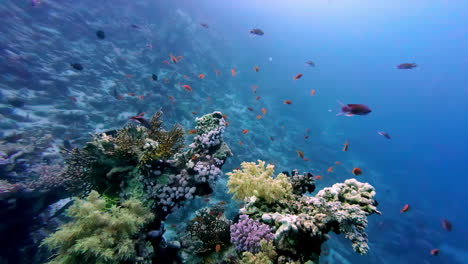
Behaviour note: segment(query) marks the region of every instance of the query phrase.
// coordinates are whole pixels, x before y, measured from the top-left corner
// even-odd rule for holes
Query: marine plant
[[[77,198],[67,212],[68,216],[72,217],[72,221],[61,226],[58,231],[46,238],[42,243],[50,249],[57,251],[56,255],[47,263],[53,264],[58,263],[64,264],[93,263],[119,263],[127,261],[135,262],[137,255],[137,244],[142,243],[139,239],[138,235],[144,225],[148,224],[154,217],[150,210],[144,206],[141,201],[133,198],[126,200],[119,205],[112,201],[106,199],[95,191],[91,191],[89,195],[84,199]]]

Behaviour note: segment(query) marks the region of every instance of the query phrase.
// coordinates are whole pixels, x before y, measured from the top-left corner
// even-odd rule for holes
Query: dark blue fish
[[[130,117],[129,119],[138,121],[139,123],[148,129],[150,129],[151,128],[150,123],[142,116],[144,116],[144,112],[140,113],[139,115]]]
[[[96,36],[100,39],[105,39],[105,32],[101,30],[97,30],[99,31],[96,31]]]
[[[258,35],[260,36],[264,35],[264,32],[260,29],[256,28],[251,30],[250,29],[250,33],[254,35]]]
[[[343,115],[343,114],[347,116],[362,115],[366,115],[373,111],[367,106],[362,104],[346,104],[346,105],[340,102],[339,102],[341,106],[341,112],[336,115]]]
[[[391,139],[390,135],[387,133],[383,131],[380,131],[376,133],[378,133],[378,134],[383,136],[388,139]]]
[[[403,63],[399,65],[398,64],[397,69],[412,69],[418,66],[417,65],[416,63]]]
[[[152,80],[157,81],[158,81],[158,76],[156,74],[152,74]]]
[[[82,69],[83,71],[83,66],[79,63],[71,63],[70,66],[77,70],[81,71]]]

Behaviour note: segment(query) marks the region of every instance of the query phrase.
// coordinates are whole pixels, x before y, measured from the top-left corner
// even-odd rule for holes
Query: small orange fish
[[[315,89],[313,89],[310,91],[310,95],[313,96],[314,96],[316,92]]]
[[[216,76],[217,78],[219,76],[220,72],[218,69],[214,69]]]
[[[430,254],[434,256],[437,256],[439,254],[440,250],[438,249],[432,249],[431,251],[430,249]]]
[[[255,72],[259,72],[259,67],[258,66],[254,66],[254,68],[253,68]]]
[[[223,119],[227,120],[226,119],[228,118],[227,115],[223,114],[222,115]]]
[[[251,107],[246,108],[250,111],[251,111],[255,110]]]
[[[174,105],[175,103],[175,98],[172,96],[168,96],[168,98]]]
[[[240,143],[238,144],[242,146],[243,144],[243,142],[242,141],[237,142]]]
[[[403,205],[405,206],[400,210],[400,214],[401,213],[407,212],[410,208],[411,207],[407,204]]]
[[[198,112],[192,111],[191,114],[196,115],[197,113]]]
[[[323,176],[317,175],[313,178],[316,180],[319,180],[323,178],[321,177]]]
[[[286,100],[285,99],[284,104],[288,104],[288,105],[292,104],[292,101],[290,100]]]
[[[336,166],[337,165],[340,165],[342,163],[338,161],[335,161]]]
[[[261,110],[264,116],[267,112],[267,110],[265,108],[262,108]]]
[[[219,204],[224,205],[227,203],[224,201],[220,201]]]
[[[205,75],[203,74],[199,74],[198,77],[200,79],[204,79],[205,77]]]
[[[187,133],[191,135],[192,134],[196,134],[197,132],[197,130],[195,129],[190,129],[192,130],[188,130]]]
[[[258,115],[257,114],[256,119],[261,119],[262,117],[262,115]]]
[[[305,161],[309,161],[309,159],[307,158],[302,159]]]
[[[165,64],[170,64],[170,62],[166,60],[165,60],[161,62]]]
[[[216,252],[219,252],[221,248],[221,245],[220,244],[216,244],[215,249]]]
[[[144,99],[144,95],[142,95],[138,96],[139,101],[140,100],[143,100]]]
[[[208,198],[207,198],[202,201],[208,202],[211,200]]]
[[[304,75],[300,73],[296,75],[293,77],[293,80],[297,80],[301,78],[301,77]]]
[[[135,93],[127,93],[127,95],[131,96],[135,96]]]
[[[296,150],[296,151],[298,155],[301,159],[304,159],[304,155],[302,151]]]
[[[250,130],[244,129],[242,130],[242,134],[247,134],[249,131]]]
[[[176,57],[172,55],[170,55],[170,58],[172,62],[176,64],[178,61],[183,57],[179,56],[179,57]],[[178,58],[180,57],[181,58],[180,59]]]
[[[330,166],[327,170],[328,173],[332,173],[333,171],[333,166]]]
[[[196,154],[192,156],[191,159],[193,161],[197,159],[198,157],[198,155]]]
[[[229,126],[229,122],[225,122],[225,126]]]
[[[352,173],[357,176],[362,174],[362,170],[359,168],[353,168]]]
[[[258,96],[257,95],[256,100],[258,100],[262,97]]]
[[[349,147],[349,143],[347,139],[344,145],[343,143],[343,147],[344,146],[342,150],[342,151],[346,152],[348,149]]]
[[[179,62],[182,58],[182,56],[177,56],[176,58]]]
[[[236,75],[236,71],[233,67],[233,69],[231,69],[231,75],[234,76]]]
[[[192,87],[186,84],[182,85],[181,85],[184,89],[190,92],[192,92]]]

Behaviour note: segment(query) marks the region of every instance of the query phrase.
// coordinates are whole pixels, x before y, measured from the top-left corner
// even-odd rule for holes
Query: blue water
[[[162,108],[170,121],[193,127],[193,111],[203,113],[218,110],[228,115],[229,126],[224,136],[236,155],[222,169],[227,172],[238,166],[241,161],[266,160],[275,164],[279,171],[296,168],[324,176],[318,189],[352,177],[351,168],[358,167],[364,171],[358,179],[375,185],[381,216],[371,216],[368,231],[371,249],[367,256],[357,256],[346,242],[334,237],[329,247],[345,245],[349,263],[468,263],[468,253],[468,219],[466,190],[468,165],[467,161],[468,103],[467,75],[468,51],[468,2],[444,0],[387,1],[353,0],[238,1],[188,0],[166,1],[67,1],[49,0],[32,8],[27,0],[4,0],[0,5],[2,17],[0,43],[1,64],[2,136],[59,123],[57,119],[61,110],[79,110],[81,114],[64,125],[77,131],[53,132],[57,145],[64,139],[74,138],[73,144],[80,145],[87,141],[88,133],[116,128],[126,123],[129,115],[144,112],[152,113]],[[336,116],[341,105],[337,102],[367,104],[373,111],[365,116]],[[169,54],[184,56],[181,62],[168,70],[161,62],[169,59]],[[177,87],[177,82],[185,81],[181,75],[187,75],[194,90],[191,95]],[[112,95],[116,88],[118,94],[133,93],[146,96],[144,100],[128,97],[118,102]],[[81,62],[86,70],[72,75],[66,74],[73,62]],[[152,73],[159,73],[159,82],[168,77],[172,83],[160,86],[148,80]],[[26,102],[23,108],[14,108],[5,101],[13,96]],[[417,68],[399,71],[395,66],[406,62],[418,64]],[[451,233],[442,229],[440,221],[445,218],[454,225]],[[106,40],[97,40],[94,32],[99,29],[105,30]],[[254,36],[248,33],[253,28],[261,28],[266,35]],[[310,161],[305,162],[297,157],[296,150],[301,150]],[[33,121],[21,122],[11,111],[20,116],[28,116]],[[400,210],[406,203],[412,207],[409,212],[401,215]],[[430,256],[431,248],[441,248],[439,256]],[[388,140],[376,133],[385,130],[392,138]],[[256,119],[264,106],[267,112],[261,120]],[[349,151],[343,153],[342,145],[349,140]],[[304,65],[309,59],[316,63],[315,68]],[[201,81],[195,76],[203,72],[207,77]],[[257,94],[252,94],[251,85],[258,85]],[[297,73],[303,73],[302,79],[292,80]],[[171,103],[167,96],[175,96],[176,104]],[[237,76],[231,76],[231,68],[236,68]],[[209,29],[201,28],[200,23],[208,23]],[[214,69],[221,70],[220,76],[216,78]],[[257,73],[252,69],[256,64],[261,70]],[[292,100],[292,105],[283,104],[284,100]],[[303,139],[308,128],[310,138]],[[248,129],[249,133],[243,136],[242,129]],[[78,102],[71,102],[70,96],[77,98]],[[326,172],[331,165],[334,173]],[[310,97],[312,89],[317,93]]]

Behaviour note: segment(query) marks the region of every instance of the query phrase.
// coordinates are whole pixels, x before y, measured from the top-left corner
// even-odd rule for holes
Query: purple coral
[[[241,251],[245,251],[247,250],[254,253],[260,249],[260,242],[263,238],[268,241],[273,239],[275,235],[271,232],[271,228],[267,225],[259,222],[250,218],[246,215],[241,215],[238,223],[234,224],[230,226],[231,238],[231,242],[236,245],[237,249]]]

